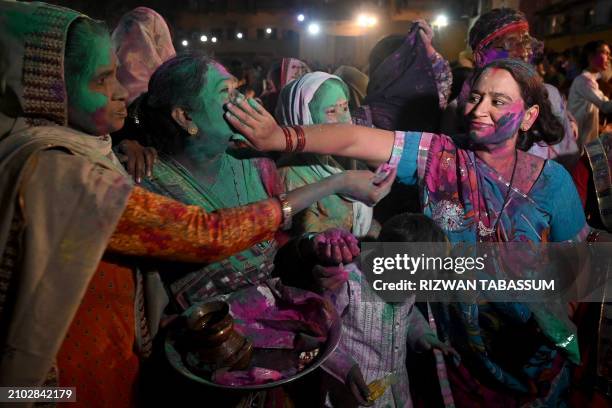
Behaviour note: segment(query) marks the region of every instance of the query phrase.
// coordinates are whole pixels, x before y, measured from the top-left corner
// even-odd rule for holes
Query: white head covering
[[[309,106],[316,92],[326,80],[333,79],[343,83],[340,77],[323,72],[312,72],[305,75],[287,84],[280,92],[275,114],[277,119],[281,125],[299,125],[306,126],[314,124]],[[330,155],[308,155],[309,166],[297,166],[292,169],[298,173],[303,172],[314,173],[318,179],[325,178],[333,174],[342,172],[344,169]],[[342,195],[342,198],[353,202],[353,222],[352,233],[358,237],[365,236],[370,229],[373,212],[372,208],[358,201],[354,201]]]

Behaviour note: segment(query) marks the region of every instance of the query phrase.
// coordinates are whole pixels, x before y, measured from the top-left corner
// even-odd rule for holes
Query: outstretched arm
[[[281,224],[281,211],[279,201],[273,198],[241,207],[226,209],[208,213],[199,207],[185,205],[172,199],[149,192],[139,187],[135,187],[128,200],[127,206],[107,246],[107,251],[126,255],[143,256],[174,261],[191,262],[210,262],[224,258],[262,241],[271,239]],[[391,174],[382,183],[375,185],[371,182],[375,174],[368,171],[350,171],[331,176],[319,182],[307,185],[288,193],[286,199],[295,214],[329,194],[346,194],[368,204],[374,204],[388,193],[396,173]]]
[[[136,186],[130,196],[125,210],[107,245],[108,252],[126,255],[151,257],[158,259],[187,262],[210,262],[221,259],[247,248],[259,242],[273,238],[281,223],[282,216],[278,200],[270,199],[242,207],[221,210],[210,213],[196,206],[188,206],[166,197],[155,194]]]
[[[389,160],[394,142],[394,132],[345,124],[330,124],[326,125],[317,125],[304,127],[306,143],[303,151],[312,153],[325,154],[330,154],[353,158],[365,161],[372,166],[376,166]],[[262,151],[284,151],[286,147],[286,140],[284,132],[271,115],[260,105],[253,101],[249,102],[245,100],[238,105],[228,104],[228,111],[226,117],[230,124],[246,137],[255,149]],[[290,129],[293,147],[297,145],[297,137],[294,130]]]

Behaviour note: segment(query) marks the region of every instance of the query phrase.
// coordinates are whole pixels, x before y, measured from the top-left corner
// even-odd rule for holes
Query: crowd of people
[[[564,309],[541,303],[420,303],[413,296],[398,304],[377,299],[356,262],[360,242],[609,242],[612,229],[612,137],[607,134],[606,114],[612,113],[609,45],[602,41],[587,43],[579,54],[543,54],[543,44],[531,36],[525,14],[505,7],[482,14],[469,31],[470,54],[453,67],[432,47],[433,31],[424,21],[414,22],[407,34],[383,38],[370,53],[368,74],[345,64],[333,72],[316,71],[294,56],[281,59],[264,74],[262,66],[246,69],[240,61],[221,62],[196,52],[176,53],[166,21],[155,11],[141,6],[123,16],[111,34],[105,24],[73,10],[48,4],[0,0],[0,385],[8,387],[76,387],[77,407],[121,407],[199,403],[221,406],[529,407],[610,407],[612,383],[612,305],[608,302],[573,304]],[[246,394],[196,384],[174,372],[164,357],[164,337],[194,305],[264,287],[290,297],[292,286],[313,292],[336,308],[343,323],[338,347],[317,370],[292,385]],[[371,384],[388,382],[374,398]],[[283,299],[287,311],[299,301]],[[316,312],[304,316],[306,326]]]

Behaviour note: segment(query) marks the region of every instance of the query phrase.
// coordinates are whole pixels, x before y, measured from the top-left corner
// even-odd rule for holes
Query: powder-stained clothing
[[[599,110],[606,114],[612,112],[612,102],[603,93],[599,88],[597,81],[600,75],[583,70],[582,74],[575,78],[569,90],[568,108],[577,121],[579,130],[578,141],[580,148],[589,143],[599,136]]]
[[[232,197],[224,197],[223,192],[237,190],[245,193],[237,196],[241,204],[256,202],[278,194],[283,190],[275,165],[271,160],[266,158],[238,159],[230,155],[224,155],[221,172],[216,183],[208,185],[201,183],[185,168],[179,162],[162,153],[150,179],[144,181],[143,186],[149,190],[189,205],[194,205],[210,211],[231,207],[238,204],[230,201]],[[204,266],[188,267],[184,265],[179,269],[177,265],[161,268],[160,275],[168,289],[178,310],[185,310],[194,303],[203,301],[212,296],[228,293],[270,278],[274,267],[274,258],[278,249],[278,243],[270,236],[265,240],[261,240],[248,249],[237,251]],[[247,220],[261,219],[269,215],[268,210],[258,214],[249,214]],[[215,229],[217,233],[222,233],[221,228]]]
[[[397,169],[399,183],[418,185],[424,214],[431,218],[444,230],[450,242],[545,242],[582,241],[590,231],[584,217],[580,200],[570,176],[564,168],[553,161],[540,159],[523,152],[517,153],[520,162],[513,185],[471,151],[460,148],[446,135],[412,132],[396,132],[396,141],[404,138],[404,150]],[[491,401],[518,401],[532,385],[537,389],[536,400],[551,405],[558,403],[567,387],[567,363],[564,356],[575,362],[579,360],[575,328],[568,322],[565,310],[555,310],[552,305],[533,303],[526,304],[510,303],[472,304],[454,303],[448,307],[452,318],[441,324],[450,337],[451,343],[460,353],[466,366],[449,370],[455,401],[471,407],[486,396]],[[498,350],[493,350],[490,336],[506,326],[509,321],[520,324],[523,331],[529,331],[533,321],[547,341],[536,340],[535,334],[529,341],[536,341],[532,349],[526,348],[519,376],[494,357]],[[472,385],[491,381],[498,386],[489,391],[473,392]],[[558,346],[548,348],[548,341]],[[473,371],[473,367],[481,367],[481,370]],[[525,346],[517,343],[513,348]]]
[[[517,177],[506,201],[504,200],[510,182],[477,157],[473,151],[461,149],[447,136],[428,133],[408,132],[404,133],[398,132],[397,136],[405,139],[404,151],[398,169],[398,178],[401,183],[419,185],[424,213],[435,221],[445,232],[451,242],[505,241],[547,241],[558,242],[576,239],[583,236],[587,228],[579,198],[570,176],[564,168],[553,161],[544,161],[542,171],[522,179]],[[542,164],[542,159],[520,152],[523,163],[534,161]],[[506,206],[500,214],[504,201]]]
[[[142,333],[142,318],[134,313],[143,309],[137,283],[128,264],[116,254],[191,262],[209,262],[272,237],[280,224],[280,208],[274,200],[214,214],[133,187],[129,177],[112,152],[110,137],[86,134],[68,127],[66,90],[63,59],[68,30],[75,20],[88,17],[71,10],[42,3],[3,2],[0,8],[0,59],[12,64],[0,64],[0,77],[4,90],[0,114],[0,304],[0,325],[3,329],[0,362],[0,385],[39,386],[49,380],[57,380],[65,386],[74,376],[77,383],[95,385],[76,397],[83,406],[116,406],[133,401],[134,383],[139,363],[133,347]],[[49,376],[59,352],[59,377]],[[109,370],[108,361],[116,362],[123,371]],[[101,365],[88,365],[93,356],[100,356]],[[96,317],[106,320],[106,325],[95,325]],[[107,397],[102,400],[92,392],[96,389]],[[114,375],[111,380],[100,383],[95,381]],[[100,345],[114,344],[101,353]],[[90,368],[88,372],[78,371],[79,365]]]
[[[374,407],[412,407],[406,360],[408,346],[415,350],[417,342],[424,335],[434,335],[424,317],[414,304],[414,296],[409,297],[404,303],[388,303],[379,298],[371,289],[363,274],[354,263],[346,266],[349,277],[347,283],[333,293],[331,297],[339,313],[342,317],[343,331],[339,346],[329,359],[323,364],[323,368],[342,383],[329,385],[327,403],[332,406],[345,406],[349,392],[344,384],[349,370],[358,363],[366,383],[381,379],[393,373],[397,381],[375,402]]]
[[[140,274],[135,275],[131,266],[126,266],[125,262],[108,257],[101,261],[89,284],[58,353],[59,386],[77,387],[77,402],[65,405],[72,407],[91,407],[94,400],[97,407],[128,407],[136,405],[136,390],[140,356],[134,352],[136,344],[140,348],[139,353],[145,355],[151,353],[151,340],[143,295],[143,283]],[[133,190],[124,213],[110,240],[108,248],[109,253],[120,255],[130,254],[138,256],[151,255],[174,260],[214,260],[244,247],[243,237],[252,234],[262,241],[268,237],[269,218],[273,224],[280,221],[274,204],[268,202],[258,203],[247,208],[241,207],[208,214],[198,207],[187,207],[167,198],[156,195],[138,187]]]
[[[403,44],[383,61],[370,75],[366,97],[361,107],[352,112],[356,124],[390,130],[416,128],[428,131],[437,131],[442,110],[446,105],[451,90],[452,76],[448,62],[437,53],[428,56],[425,46],[419,35],[418,25],[414,23]]]

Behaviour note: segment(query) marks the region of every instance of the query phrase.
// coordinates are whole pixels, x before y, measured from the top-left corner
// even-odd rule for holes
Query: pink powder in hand
[[[372,180],[373,185],[379,185],[386,180],[388,176],[391,172],[393,170],[393,166],[388,164],[389,163],[383,163],[378,167]]]

